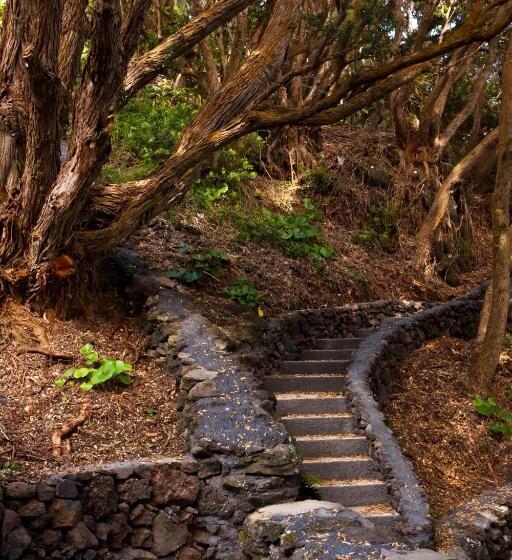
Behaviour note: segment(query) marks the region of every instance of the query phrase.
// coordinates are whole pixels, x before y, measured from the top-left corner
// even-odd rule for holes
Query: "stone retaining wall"
[[[512,481],[498,488],[485,492],[468,503],[456,509],[436,523],[436,541],[439,549],[455,560],[509,560],[512,556]]]
[[[299,490],[298,459],[284,427],[267,411],[272,407],[264,392],[254,391],[253,373],[243,370],[236,358],[225,352],[225,344],[203,317],[194,313],[189,304],[168,279],[150,273],[135,253],[123,248],[112,257],[111,265],[119,274],[120,288],[134,309],[143,311],[149,353],[162,368],[176,374],[178,381],[178,395],[187,450],[186,457],[158,462],[102,466],[82,472],[58,475],[37,485],[16,482],[5,487],[0,505],[1,541],[0,557],[8,560],[53,558],[134,560],[138,559],[197,560],[204,558],[220,560],[241,560],[240,529],[247,515],[261,506],[295,500]]]

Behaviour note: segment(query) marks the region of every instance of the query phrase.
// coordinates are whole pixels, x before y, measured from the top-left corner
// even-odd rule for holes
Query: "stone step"
[[[312,458],[304,459],[301,468],[301,472],[309,474],[313,474],[322,479],[329,480],[337,479],[338,480],[362,478],[360,479],[376,478],[380,478],[381,476],[375,463],[369,456],[353,456],[351,457],[321,457],[313,459]]]
[[[359,347],[363,339],[361,338],[340,338],[336,339],[317,339],[315,342],[315,346],[317,349],[332,350],[340,350],[349,349],[353,350]]]
[[[375,333],[377,331],[373,328],[364,328],[362,329],[358,329],[356,332],[356,336],[359,338],[365,338]]]
[[[277,400],[276,412],[280,416],[295,414],[335,413],[343,413],[348,411],[348,402],[344,396],[338,396],[333,393],[279,393]]]
[[[370,505],[375,504],[386,503],[389,499],[387,483],[373,479],[357,479],[355,480],[332,480],[323,482],[314,486],[318,491],[322,499],[340,503],[346,507]]]
[[[350,349],[343,350],[307,350],[303,352],[302,357],[303,360],[321,360],[325,361],[338,360],[351,360],[353,356],[354,350]]]
[[[282,362],[280,370],[282,373],[293,374],[310,374],[345,373],[350,365],[350,360],[322,361],[315,361],[286,361]]]
[[[387,519],[391,519],[396,522],[400,516],[392,506],[388,503],[383,503],[381,504],[376,504],[361,506],[356,506],[352,508],[355,511],[361,515],[372,520],[383,521]]]
[[[346,386],[347,379],[346,375],[321,375],[309,374],[307,375],[273,375],[265,377],[263,383],[264,389],[275,393],[295,391],[302,392],[308,391],[315,392],[342,392]]]
[[[300,436],[295,438],[298,447],[305,458],[322,457],[359,456],[369,454],[369,441],[363,436],[354,435],[352,436]]]
[[[294,436],[326,434],[330,435],[341,434],[349,434],[354,433],[356,427],[356,423],[352,414],[312,414],[310,415],[301,415],[285,416],[282,419],[289,433]]]

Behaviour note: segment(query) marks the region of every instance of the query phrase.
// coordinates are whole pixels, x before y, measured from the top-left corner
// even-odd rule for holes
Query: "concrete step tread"
[[[311,413],[309,414],[286,414],[281,416],[282,419],[326,419],[333,418],[331,419],[342,418],[354,418],[353,414],[349,413]]]
[[[319,361],[344,360],[352,360],[354,353],[353,349],[338,350],[320,349],[313,349],[309,350],[305,350],[301,356],[301,360],[306,361],[313,361],[317,360]]]
[[[363,478],[359,479],[347,479],[339,480],[341,479],[323,480],[313,485],[316,487],[324,488],[337,487],[346,487],[365,486],[369,486],[386,487],[386,482],[376,479],[366,479]]]
[[[358,348],[364,339],[365,338],[324,338],[316,339],[314,345],[314,349],[319,350],[339,350],[354,349]]]
[[[286,372],[282,373],[278,373],[266,376],[265,379],[280,378],[295,378],[302,379],[300,378],[308,379],[313,377],[330,378],[339,378],[346,379],[347,375],[343,373],[295,373]]]
[[[392,517],[396,518],[400,517],[398,513],[391,505],[382,503],[384,504],[378,504],[362,506],[357,506],[350,508],[358,513],[363,516],[368,518],[383,517]]]
[[[344,393],[330,392],[304,392],[284,392],[279,394],[278,400],[298,400],[305,399],[303,400],[320,399],[330,399],[334,398],[342,400],[346,398],[346,396]]]
[[[350,456],[341,456],[313,457],[303,458],[302,464],[306,465],[316,463],[329,463],[346,462],[348,463],[356,461],[372,461],[372,458],[368,455],[354,455]]]
[[[325,441],[336,441],[342,439],[362,441],[366,441],[366,437],[354,433],[352,434],[346,434],[324,435],[313,435],[299,436],[296,438],[297,442],[304,441],[320,440]]]

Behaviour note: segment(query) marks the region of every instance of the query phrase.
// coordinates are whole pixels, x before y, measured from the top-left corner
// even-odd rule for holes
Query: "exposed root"
[[[0,314],[0,323],[4,329],[4,334],[8,337],[12,337],[17,344],[21,346],[49,348],[50,344],[46,332],[44,320],[30,312],[28,308],[24,306],[12,299],[7,299]]]
[[[48,348],[40,347],[33,347],[21,346],[17,348],[17,354],[26,353],[35,353],[40,354],[56,359],[56,360],[71,361],[74,359],[74,356],[68,354],[56,352]]]
[[[59,457],[70,454],[71,448],[69,440],[63,443],[63,439],[69,436],[75,430],[87,420],[92,410],[92,402],[88,399],[82,407],[79,414],[76,418],[70,420],[63,425],[61,429],[53,433],[52,438],[53,452],[55,457]]]

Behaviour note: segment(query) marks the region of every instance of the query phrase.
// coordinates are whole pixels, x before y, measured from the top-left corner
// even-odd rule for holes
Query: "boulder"
[[[90,548],[94,548],[98,546],[98,541],[94,534],[89,530],[83,522],[79,522],[74,528],[69,531],[66,537],[67,543],[78,550],[84,550]]]
[[[74,527],[78,522],[82,520],[82,506],[79,500],[58,499],[53,500],[47,512],[50,514],[52,525],[55,528],[61,528]]]
[[[200,484],[198,478],[184,473],[167,465],[160,465],[154,468],[152,476],[153,502],[158,506],[165,506],[169,504],[185,505],[189,505],[193,504],[197,497],[199,492]]]
[[[188,534],[188,529],[186,525],[174,522],[166,512],[161,511],[155,518],[152,525],[153,541],[152,552],[158,557],[165,556],[177,550],[187,542]]]

